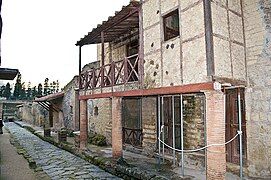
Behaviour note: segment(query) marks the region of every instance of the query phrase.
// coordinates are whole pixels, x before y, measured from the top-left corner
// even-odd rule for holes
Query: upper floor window
[[[179,31],[179,14],[178,9],[169,13],[163,17],[164,34],[164,40],[166,41],[176,37],[179,36],[180,32]]]

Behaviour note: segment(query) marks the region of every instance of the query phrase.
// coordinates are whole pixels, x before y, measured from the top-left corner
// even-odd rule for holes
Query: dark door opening
[[[122,112],[123,126],[123,140],[124,144],[129,144],[135,147],[141,147],[142,145],[143,134],[142,130],[141,113],[141,99],[139,98],[126,98],[124,99],[123,100]]]
[[[232,89],[230,90],[226,90],[226,125],[225,123],[226,133],[225,131],[226,142],[233,138],[237,133],[239,126],[238,119],[239,121],[238,112],[238,90],[236,89]],[[226,156],[227,162],[233,163],[235,164],[239,164],[239,156],[240,158],[239,152],[240,154],[239,147],[239,138],[237,138],[230,143],[226,145]],[[242,126],[243,137],[242,141],[243,161],[245,162],[247,154],[246,151],[247,145],[246,147],[247,142],[246,133],[246,129],[245,110],[245,106],[244,89],[240,89],[241,108]]]

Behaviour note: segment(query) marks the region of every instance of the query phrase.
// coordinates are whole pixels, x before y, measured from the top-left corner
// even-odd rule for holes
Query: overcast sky
[[[117,11],[121,10],[122,6],[128,4],[129,0],[50,0],[3,0],[2,8],[3,28],[1,44],[2,48],[2,67],[9,68],[18,68],[22,75],[22,80],[26,82],[30,81],[34,86],[40,82],[43,83],[45,78],[48,77],[50,81],[59,80],[61,87],[70,81],[74,75],[78,74],[78,47],[74,44],[99,24]],[[82,63],[85,64],[96,60],[96,46],[87,46],[82,48]]]

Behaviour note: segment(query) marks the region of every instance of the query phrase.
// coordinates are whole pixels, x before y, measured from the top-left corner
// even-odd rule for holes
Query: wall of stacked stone
[[[64,88],[64,92],[65,92],[62,103],[63,118],[64,124],[65,127],[71,130],[79,130],[79,114],[78,109],[79,105],[77,88],[78,86],[78,76],[75,76]],[[88,70],[86,66],[84,70]]]
[[[177,85],[201,82],[207,81],[206,61],[206,57],[204,29],[204,14],[203,1],[179,0],[164,1],[162,0],[149,0],[144,2],[143,7],[143,17],[144,39],[144,58],[145,62],[144,66],[145,84],[145,88]],[[169,13],[179,7],[180,31],[180,36],[164,42],[163,31],[163,16]]]
[[[223,0],[216,0],[211,3],[212,18],[213,36],[214,53],[215,71],[215,76],[226,78],[230,78],[240,80],[246,80],[245,50],[244,38],[243,23],[243,14],[241,6],[241,0],[231,0],[227,1]]]
[[[184,99],[184,111],[183,109],[184,117],[184,148],[187,149],[196,149],[205,146],[205,136],[204,132],[205,132],[204,111],[204,99],[205,99],[204,95],[193,95],[189,96],[184,96],[183,101]]]
[[[33,102],[35,103],[26,103],[21,106],[18,110],[17,113],[19,118],[31,124],[33,124],[39,126],[43,126],[45,119],[49,120],[49,115],[48,111],[43,108],[37,103]]]
[[[142,100],[142,120],[143,136],[143,140],[142,144],[143,152],[144,154],[152,156],[157,148],[157,134],[156,136],[157,129],[156,125],[157,119],[157,109],[156,111],[157,102],[156,97],[143,97]]]
[[[111,99],[109,98],[102,98],[100,99],[95,99],[91,100],[91,99],[87,101],[88,113],[88,119],[89,131],[97,133],[105,136],[107,140],[108,144],[111,144],[112,135],[111,131],[112,123],[112,108]]]
[[[246,90],[246,109],[247,131],[247,147],[248,171],[250,176],[271,177],[271,123],[271,56],[271,51],[270,53],[271,46],[270,41],[271,43],[271,5],[270,0],[244,0],[245,31],[246,43],[246,52],[248,76],[248,87]]]

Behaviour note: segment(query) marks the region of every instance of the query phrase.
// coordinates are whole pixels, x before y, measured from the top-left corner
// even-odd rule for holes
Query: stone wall
[[[19,119],[23,119],[22,120],[27,122],[28,123],[33,124],[37,126],[42,126],[44,125],[44,121],[47,120],[48,122],[49,118],[49,114],[48,111],[43,108],[37,103],[26,103],[19,107],[16,113]]]
[[[215,72],[215,76],[240,80],[246,80],[245,50],[244,38],[243,25],[243,13],[241,7],[241,0],[231,0],[227,1],[223,0],[216,0],[211,3],[212,18],[214,51]]]
[[[88,113],[88,117],[89,131],[91,131],[106,136],[107,140],[108,143],[111,144],[111,134],[112,122],[112,118],[111,111],[112,113],[111,99],[107,98],[103,98],[105,99],[99,99],[89,100],[87,101]]]
[[[152,156],[157,146],[157,133],[156,135],[157,129],[157,123],[156,125],[157,119],[157,102],[156,97],[143,97],[142,100],[142,120],[143,136],[143,140],[142,145],[143,149],[143,153],[148,155]]]
[[[64,88],[65,93],[63,99],[62,106],[64,122],[65,127],[69,128],[67,129],[75,130],[75,131],[79,130],[79,113],[78,111],[79,107],[78,92],[76,88],[78,87],[78,76],[75,76]]]
[[[245,31],[246,43],[246,47],[248,78],[249,87],[246,90],[246,109],[247,131],[247,147],[248,171],[250,176],[271,177],[271,123],[271,69],[271,55],[270,50],[271,30],[270,26],[271,22],[270,16],[271,8],[271,4],[270,0],[244,0]]]
[[[169,1],[157,0],[149,0],[144,2],[143,7],[143,17],[144,39],[144,55],[145,65],[144,63],[145,88],[149,88],[165,86],[169,86],[194,83],[207,81],[206,58],[204,24],[204,10],[202,1],[173,0]],[[167,41],[164,40],[163,29],[163,17],[167,14],[179,8],[180,36],[174,38]]]

